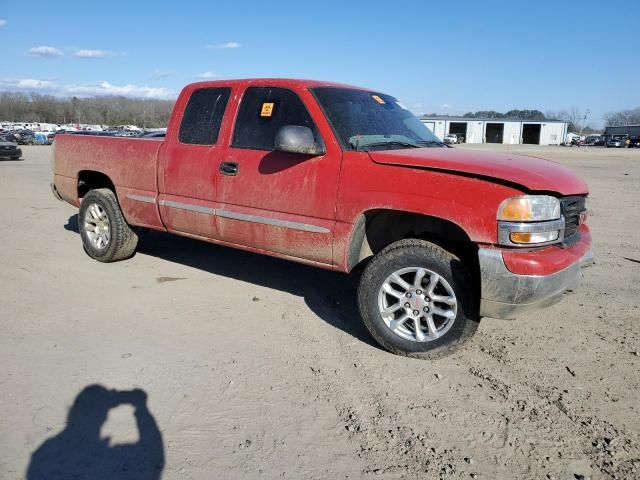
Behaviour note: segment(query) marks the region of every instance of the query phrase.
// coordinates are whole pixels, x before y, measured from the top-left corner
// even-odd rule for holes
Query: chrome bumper
[[[517,275],[509,271],[504,263],[501,250],[479,249],[479,258],[482,295],[481,293],[480,316],[504,319],[513,319],[523,312],[543,308],[558,302],[566,291],[574,290],[579,286],[581,277],[580,270],[594,263],[594,255],[590,249],[579,261],[563,270],[550,275],[538,276]]]

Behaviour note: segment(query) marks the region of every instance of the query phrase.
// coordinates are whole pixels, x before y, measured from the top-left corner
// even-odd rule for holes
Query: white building
[[[493,119],[458,117],[439,116],[423,116],[420,120],[442,140],[446,134],[455,134],[463,139],[464,143],[491,143],[516,144],[560,145],[564,140],[567,130],[567,122],[551,120],[537,121],[514,119]]]

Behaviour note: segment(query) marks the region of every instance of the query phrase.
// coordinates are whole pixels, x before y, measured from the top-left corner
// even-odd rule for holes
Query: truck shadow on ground
[[[362,323],[357,306],[357,274],[350,275],[321,269],[289,261],[165,233],[154,231],[149,231],[139,236],[138,253],[177,263],[218,275],[286,292],[303,298],[309,309],[324,321],[376,349],[381,349],[374,341]],[[64,229],[78,233],[78,214],[70,217]],[[253,294],[246,297],[251,301]]]
[[[124,391],[109,390],[100,385],[92,385],[83,389],[77,396],[69,411],[67,425],[63,431],[43,442],[32,455],[26,474],[26,480],[108,479],[117,480],[131,479],[146,480],[156,480],[161,478],[165,462],[162,435],[146,404],[147,396],[145,392],[139,389]],[[110,438],[100,438],[101,429],[106,420],[110,410],[121,405],[132,405],[140,439],[135,443],[119,445],[110,445]]]

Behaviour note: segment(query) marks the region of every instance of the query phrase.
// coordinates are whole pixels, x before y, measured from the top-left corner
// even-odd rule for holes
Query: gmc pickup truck
[[[375,91],[339,84],[303,80],[262,79],[195,83],[185,87],[176,102],[164,140],[58,135],[55,141],[53,195],[79,208],[79,229],[85,252],[101,263],[123,260],[135,254],[139,229],[153,229],[284,258],[327,269],[359,274],[358,303],[362,319],[372,336],[390,352],[424,358],[445,355],[471,337],[482,317],[511,319],[522,312],[551,305],[579,283],[581,267],[592,263],[591,237],[585,221],[588,186],[567,168],[541,159],[510,154],[464,151],[446,146],[394,97]]]

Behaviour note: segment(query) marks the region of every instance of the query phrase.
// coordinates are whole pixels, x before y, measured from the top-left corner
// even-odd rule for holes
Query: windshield
[[[442,146],[442,142],[417,118],[394,98],[390,96],[374,92],[346,88],[326,87],[316,87],[311,89],[324,111],[343,148],[347,150],[378,150]]]

